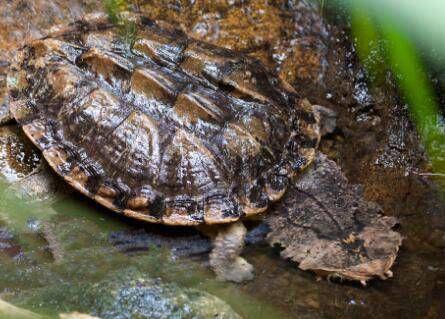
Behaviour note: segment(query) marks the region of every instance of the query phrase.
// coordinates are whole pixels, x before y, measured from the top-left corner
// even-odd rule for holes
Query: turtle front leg
[[[240,254],[244,247],[244,243],[247,230],[241,221],[240,221],[227,225],[219,226],[217,233],[213,240],[213,248],[210,254],[210,265],[216,274],[218,279],[222,280],[231,281],[239,283],[253,279],[253,266],[240,256]]]

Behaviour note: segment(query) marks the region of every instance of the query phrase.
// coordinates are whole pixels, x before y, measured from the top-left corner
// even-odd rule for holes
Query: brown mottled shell
[[[22,48],[15,67],[15,85],[11,90],[11,111],[29,138],[37,145],[52,168],[75,188],[111,210],[142,220],[173,225],[189,225],[225,223],[265,211],[270,203],[281,198],[293,176],[312,162],[319,139],[318,120],[307,101],[301,100],[293,89],[269,72],[256,60],[241,54],[190,38],[180,31],[144,18],[137,18],[138,34],[131,50],[104,17],[96,16],[56,30],[48,37],[29,43]]]

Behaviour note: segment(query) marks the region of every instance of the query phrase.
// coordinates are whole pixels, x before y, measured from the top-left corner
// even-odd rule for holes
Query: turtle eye
[[[278,79],[274,77],[270,79],[270,83],[274,86],[276,86],[278,83]]]

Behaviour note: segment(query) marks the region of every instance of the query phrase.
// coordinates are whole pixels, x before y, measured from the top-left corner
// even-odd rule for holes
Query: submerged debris
[[[286,196],[283,202],[279,204],[275,213],[271,214],[267,217],[267,222],[271,229],[267,239],[271,245],[278,244],[284,248],[280,255],[299,263],[299,268],[306,270],[312,270],[319,275],[359,281],[365,284],[370,279],[374,277],[385,279],[392,276],[390,269],[393,264],[402,241],[401,235],[391,229],[397,222],[396,218],[381,215],[381,209],[374,203],[365,201],[358,186],[349,184],[346,178],[335,163],[322,154],[319,154],[312,169],[308,170],[296,183],[293,191],[289,192],[293,196]]]
[[[1,226],[1,223],[0,226],[0,256],[3,254],[7,256],[16,260],[22,258],[23,254],[21,246],[16,242],[13,234],[6,228]]]
[[[153,248],[168,249],[173,257],[192,257],[206,254],[211,252],[212,244],[210,239],[197,232],[188,231],[188,232],[175,230],[174,235],[171,228],[167,232],[165,228],[155,230],[150,228],[148,229],[140,228],[134,229],[111,232],[108,238],[109,242],[119,251],[125,253],[129,253],[146,252]],[[268,226],[264,223],[260,223],[259,225],[253,228],[248,231],[245,240],[245,245],[254,245],[263,242],[268,232],[270,231]]]
[[[160,248],[166,248],[170,250],[173,257],[188,257],[197,255],[207,253],[211,250],[211,244],[210,240],[198,234],[185,235],[181,236],[170,236],[158,233],[149,232],[143,229],[112,232],[109,237],[109,240],[119,251],[127,253],[135,252],[146,251],[153,247]]]

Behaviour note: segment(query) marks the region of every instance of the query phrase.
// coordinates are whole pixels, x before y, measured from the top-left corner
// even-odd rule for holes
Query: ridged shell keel
[[[301,100],[292,88],[266,69],[255,59],[187,37],[184,33],[169,26],[141,18],[137,22],[138,34],[131,50],[110,24],[98,15],[92,20],[79,21],[64,28],[55,28],[52,36],[24,45],[14,66],[20,85],[14,88],[11,111],[27,135],[42,151],[50,166],[72,186],[105,207],[133,218],[172,225],[190,225],[226,223],[266,211],[269,205],[282,197],[293,177],[312,162],[319,139],[318,121],[307,101]]]

